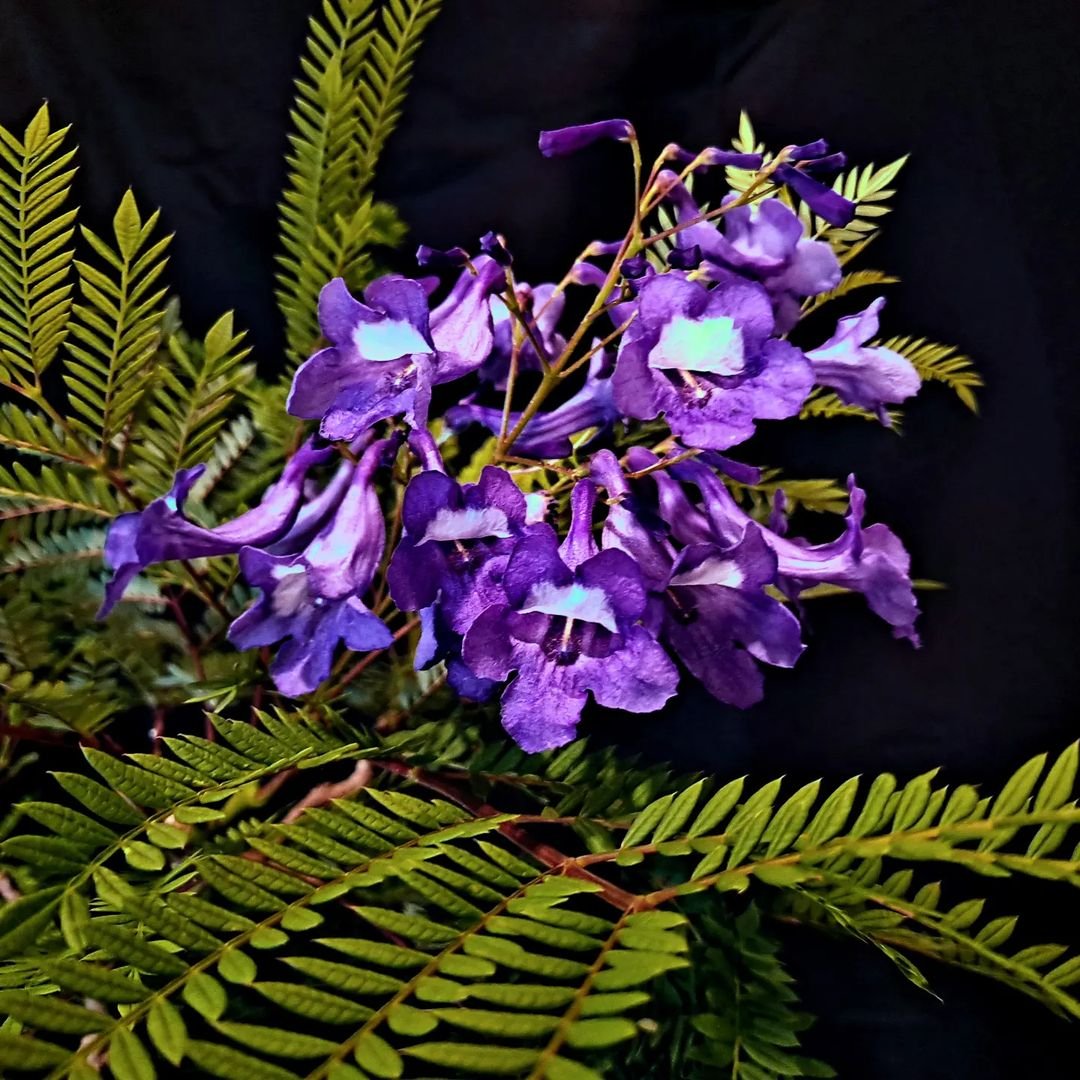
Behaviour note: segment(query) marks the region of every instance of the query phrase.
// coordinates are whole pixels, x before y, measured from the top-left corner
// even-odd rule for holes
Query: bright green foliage
[[[1080,817],[1075,801],[1076,745],[1052,763],[1034,758],[992,800],[963,785],[950,792],[929,772],[902,786],[887,774],[864,786],[854,779],[825,794],[817,782],[787,791],[782,784],[678,782],[653,773],[654,798],[612,799],[599,816],[559,807],[562,791],[619,763],[580,744],[536,756],[486,743],[480,753],[440,724],[386,740],[290,715],[262,715],[260,726],[216,717],[217,743],[192,736],[170,738],[168,755],[85,753],[100,779],[57,773],[66,801],[21,803],[21,821],[0,844],[0,861],[25,896],[0,911],[0,1006],[9,1016],[0,1063],[56,1078],[83,1075],[88,1062],[106,1055],[115,1075],[150,1078],[171,1064],[213,1076],[400,1076],[416,1061],[447,1076],[586,1077],[632,1075],[829,1076],[829,1068],[798,1053],[798,1033],[808,1025],[760,912],[841,930],[871,943],[921,986],[926,982],[904,953],[938,958],[1003,980],[1073,1016],[1080,1011],[1068,988],[1080,980],[1078,963],[1056,944],[1005,951],[1015,919],[984,919],[979,899],[942,906],[937,884],[914,885],[922,862],[948,862],[991,876],[1017,874],[1080,884],[1080,853],[1064,848]],[[294,803],[334,762],[358,762],[352,793],[306,799],[285,816],[265,801],[274,776],[289,775]],[[540,814],[498,808],[523,796],[549,808]],[[589,824],[612,837],[582,850],[579,837],[597,839]],[[489,771],[495,752],[508,757],[505,775]],[[551,840],[556,822],[566,831],[565,844]],[[749,889],[758,903],[748,908],[738,895]]]
[[[52,130],[47,104],[41,106],[20,138],[0,127],[0,264],[5,269],[0,275],[0,373],[6,381],[40,387],[40,376],[55,357],[66,335],[71,308],[70,270],[73,257],[72,240],[75,211],[66,208],[74,173],[74,150],[63,148],[68,128]]]
[[[799,1054],[800,1033],[812,1024],[812,1018],[797,1009],[798,996],[793,988],[794,980],[777,958],[778,943],[763,930],[760,909],[752,904],[730,922],[704,917],[699,921],[703,939],[695,957],[695,974],[702,984],[705,1010],[689,1017],[691,1039],[687,1057],[687,1080],[723,1075],[742,1080],[762,1080],[775,1076],[830,1077],[836,1074],[828,1065]]]
[[[374,244],[398,243],[404,231],[390,207],[373,201],[371,190],[376,163],[400,116],[414,57],[425,29],[438,12],[440,0],[387,0],[377,12],[372,0],[324,0],[319,14],[310,19],[308,42],[291,117],[295,131],[290,137],[289,178],[280,208],[279,228],[285,251],[278,257],[277,300],[285,320],[290,357],[295,361],[305,359],[318,344],[317,295],[327,281],[340,275],[354,288],[363,285],[374,275],[369,249]]]
[[[84,262],[76,262],[83,302],[74,306],[65,376],[74,427],[97,444],[110,445],[122,435],[154,373],[153,362],[161,339],[165,289],[157,286],[166,263],[164,254],[171,237],[150,241],[160,215],[156,211],[143,223],[132,192],[125,193],[113,221],[115,248],[84,227],[81,233],[103,264],[103,270]]]
[[[171,365],[162,365],[147,406],[145,420],[139,424],[131,449],[131,474],[148,495],[159,495],[170,486],[176,471],[204,461],[214,450],[214,440],[228,419],[230,409],[242,383],[253,374],[243,362],[251,350],[243,344],[244,333],[234,333],[232,312],[227,312],[212,326],[201,343],[193,341],[180,331],[169,335],[167,344]]]

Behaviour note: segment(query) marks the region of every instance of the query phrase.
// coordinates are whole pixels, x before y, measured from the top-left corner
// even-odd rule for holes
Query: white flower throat
[[[658,340],[649,353],[648,365],[656,370],[672,369],[727,376],[740,374],[745,366],[744,336],[731,317],[718,315],[700,319],[692,319],[682,315],[677,315],[665,324]]]

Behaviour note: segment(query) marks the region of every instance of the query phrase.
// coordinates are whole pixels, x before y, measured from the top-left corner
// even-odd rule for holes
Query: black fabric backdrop
[[[1075,211],[1078,17],[1073,0],[735,3],[646,0],[449,0],[421,52],[406,114],[379,174],[379,194],[397,204],[413,232],[398,267],[408,273],[413,243],[469,244],[490,226],[509,233],[521,276],[535,282],[558,275],[585,240],[620,230],[627,198],[625,161],[619,147],[601,147],[565,162],[543,161],[534,148],[538,129],[611,116],[630,116],[649,145],[725,143],[745,106],[773,146],[824,135],[859,163],[913,153],[884,236],[863,261],[902,276],[890,293],[884,328],[957,343],[976,358],[988,384],[976,420],[944,390],[931,388],[909,409],[901,439],[863,423],[785,426],[753,444],[742,458],[786,467],[795,476],[840,476],[853,467],[869,491],[871,517],[890,522],[909,544],[918,574],[949,582],[949,591],[924,596],[923,650],[896,643],[856,600],[816,604],[810,613],[811,648],[793,673],[770,672],[767,701],[745,713],[732,712],[693,690],[659,719],[592,718],[593,729],[651,755],[722,773],[835,777],[890,768],[908,773],[942,763],[950,780],[997,780],[1032,751],[1063,746],[1076,732],[1071,706],[1077,688],[1076,567],[1070,516],[1076,478],[1078,378],[1075,323],[1080,216]],[[21,125],[42,97],[50,98],[56,119],[74,123],[83,158],[79,194],[86,219],[103,227],[127,184],[177,232],[170,276],[194,330],[234,307],[267,366],[279,363],[281,335],[271,293],[273,239],[291,86],[312,0],[203,0],[150,4],[129,0],[0,0],[0,122]],[[810,1008],[824,1014],[809,1041],[850,1079],[1076,1076],[1070,1029],[1017,996],[963,975],[932,971],[943,1005],[909,987],[874,953],[795,935],[788,946]],[[1058,891],[1032,926],[1040,940],[1068,932]]]

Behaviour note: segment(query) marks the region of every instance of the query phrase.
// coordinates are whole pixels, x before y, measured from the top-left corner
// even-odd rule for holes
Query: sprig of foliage
[[[378,27],[372,0],[323,0],[321,15],[311,17],[306,51],[291,117],[295,131],[290,137],[289,177],[279,210],[279,230],[285,250],[278,256],[277,299],[286,324],[286,340],[294,362],[308,357],[320,340],[317,312],[317,295],[327,280],[340,275],[354,288],[365,284],[374,273],[369,247],[400,242],[404,231],[389,206],[373,201],[371,190],[376,164],[386,141],[397,124],[410,79],[413,60],[424,30],[438,12],[440,0],[385,0]]]
[[[655,1029],[664,1001],[656,979],[688,970],[693,941],[711,942],[710,964],[726,978],[710,978],[692,1008],[697,1059],[726,1062],[733,1076],[830,1075],[825,1067],[791,1053],[802,1016],[792,1011],[789,979],[775,963],[775,943],[752,913],[732,922],[721,897],[753,888],[767,911],[826,909],[907,966],[897,949],[935,955],[1015,983],[1070,1014],[1080,1010],[1067,988],[1080,969],[1057,945],[1009,956],[1000,951],[1012,923],[970,931],[978,906],[939,913],[934,888],[907,899],[911,873],[878,882],[882,862],[946,862],[995,876],[1013,873],[1080,884],[1080,853],[1051,859],[1080,821],[1075,799],[1076,745],[1047,767],[1045,754],[1023,766],[992,801],[964,784],[950,792],[926,773],[902,787],[886,773],[861,793],[854,779],[823,797],[815,781],[782,798],[780,780],[750,790],[744,780],[683,784],[617,820],[555,810],[539,815],[501,809],[474,796],[467,778],[477,777],[492,797],[504,785],[482,769],[492,749],[435,772],[416,765],[404,733],[391,748],[362,733],[318,726],[298,715],[263,715],[261,727],[216,718],[221,743],[190,736],[168,739],[168,756],[85,754],[104,784],[75,773],[57,774],[70,803],[26,802],[18,810],[38,831],[8,835],[0,850],[13,880],[28,893],[0,915],[0,954],[27,987],[2,992],[9,1017],[0,1059],[58,1077],[79,1076],[106,1052],[115,1072],[149,1078],[168,1063],[218,1075],[307,1075],[401,1075],[410,1059],[450,1075],[605,1076],[625,1043]],[[359,762],[365,787],[331,802],[309,799],[283,819],[268,806],[262,784],[345,760]],[[591,759],[582,743],[573,750],[534,755],[507,779],[513,790],[562,782]],[[622,839],[565,852],[534,832],[589,823]],[[419,757],[445,754],[411,732]],[[866,922],[870,904],[887,910],[887,923]],[[104,1004],[102,1012],[85,1009],[86,996]]]
[[[0,126],[0,264],[4,269],[0,279],[0,373],[6,381],[40,389],[40,377],[55,357],[66,336],[71,308],[70,271],[74,253],[71,247],[75,210],[63,209],[69,198],[75,150],[63,148],[69,128],[51,130],[48,106],[43,104],[19,138]]]
[[[160,214],[156,210],[144,223],[130,189],[123,197],[113,220],[115,248],[84,226],[80,232],[104,264],[104,271],[84,261],[76,263],[83,303],[74,305],[65,375],[74,426],[96,444],[109,446],[122,435],[154,374],[153,364],[161,339],[166,289],[156,287],[167,261],[164,255],[172,236],[151,241]]]

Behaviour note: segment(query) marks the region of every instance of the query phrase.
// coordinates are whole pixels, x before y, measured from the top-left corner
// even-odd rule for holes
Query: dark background
[[[405,117],[379,173],[378,194],[396,203],[413,232],[397,264],[407,273],[414,242],[469,245],[490,226],[510,234],[520,276],[535,282],[557,276],[586,240],[620,231],[628,200],[625,152],[605,146],[566,161],[544,161],[534,149],[538,129],[611,116],[629,116],[649,147],[726,143],[744,106],[773,147],[825,135],[856,162],[883,162],[912,151],[886,231],[861,262],[902,276],[890,292],[883,330],[954,342],[975,357],[988,383],[977,420],[943,388],[929,387],[908,412],[901,439],[861,422],[790,425],[759,440],[742,457],[804,476],[842,476],[853,467],[870,493],[870,517],[891,523],[912,550],[917,574],[946,581],[950,590],[925,596],[922,651],[898,644],[857,600],[825,602],[810,611],[811,648],[794,673],[770,672],[766,702],[741,714],[691,691],[662,719],[595,721],[601,731],[651,755],[722,773],[835,777],[890,768],[908,774],[942,763],[950,780],[996,781],[1032,752],[1060,748],[1077,733],[1071,705],[1077,691],[1076,552],[1071,530],[1080,393],[1075,335],[1080,219],[1077,209],[1080,17],[1073,0],[734,3],[652,0],[449,0],[422,48]],[[273,241],[291,85],[313,0],[123,0],[0,0],[0,123],[21,128],[42,96],[51,99],[55,121],[73,122],[82,148],[79,193],[86,221],[104,227],[127,184],[177,232],[170,274],[190,326],[202,331],[225,308],[235,308],[268,368],[280,363],[281,335],[271,292]],[[931,971],[943,1005],[907,986],[872,951],[795,937],[789,954],[810,1008],[823,1016],[809,1041],[848,1079],[1075,1077],[1072,1030],[1014,994],[963,975]],[[1033,925],[1043,940],[1067,933],[1058,887]]]

